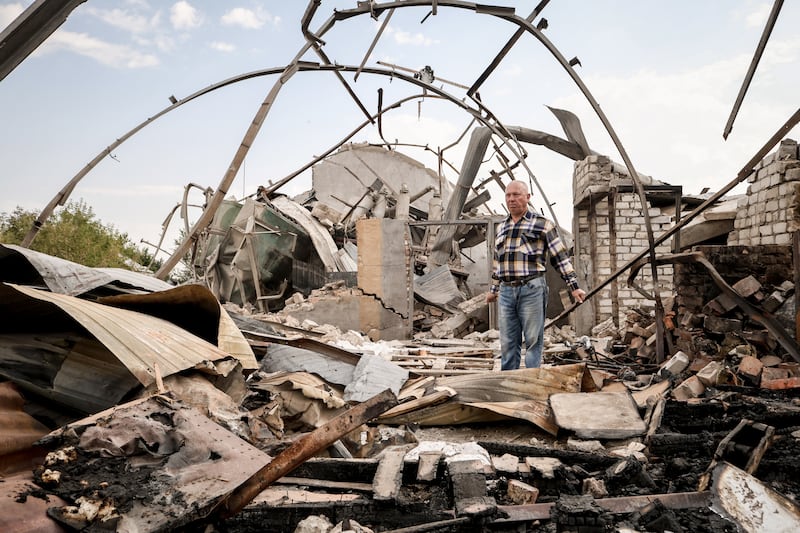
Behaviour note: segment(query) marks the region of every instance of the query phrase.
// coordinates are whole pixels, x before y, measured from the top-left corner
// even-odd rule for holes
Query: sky
[[[88,0],[75,9],[60,28],[0,83],[0,214],[16,209],[41,210],[72,177],[113,142],[170,105],[170,97],[181,99],[213,84],[251,72],[285,67],[305,45],[300,25],[307,2],[268,0],[218,1]],[[786,1],[727,141],[721,136],[773,5],[773,0],[552,0],[540,15],[548,20],[544,34],[566,58],[578,57],[577,73],[603,111],[637,171],[695,194],[721,189],[798,108],[800,101],[800,1]],[[164,221],[189,188],[191,222],[199,216],[203,189],[218,187],[259,107],[279,77],[265,74],[218,89],[160,116],[116,148],[79,182],[69,200],[87,202],[99,220],[127,234],[133,243],[158,243]],[[331,72],[299,72],[285,81],[228,194],[239,199],[290,174],[341,141],[364,122],[366,117]],[[502,48],[517,27],[490,15],[440,5],[434,16],[427,7],[397,8],[364,65],[369,67],[394,66],[406,74],[430,66],[435,74],[434,86],[473,106],[465,91]],[[482,103],[504,124],[565,136],[548,106],[568,110],[578,115],[591,149],[623,162],[610,135],[572,79],[540,42],[526,33],[479,90]],[[458,169],[463,161],[471,117],[458,106],[430,95],[409,101],[383,116],[382,136],[405,153],[436,170],[435,150],[447,147],[443,156]],[[549,202],[560,225],[571,228],[573,161],[540,147],[524,144],[529,166],[547,201],[535,190],[533,205],[542,211]],[[374,19],[368,15],[337,21],[323,37],[325,54],[336,64],[359,66],[387,15]],[[392,76],[342,74],[369,112],[375,113],[381,89],[385,106],[422,90]],[[322,1],[308,28],[317,32],[335,11],[355,8],[353,1]],[[0,0],[0,30],[33,2]],[[311,188],[309,171],[279,189],[290,196]],[[352,136],[352,142],[380,142],[377,127],[366,127]],[[491,3],[515,7],[517,15],[527,17],[539,0]],[[503,167],[489,153],[477,179]],[[180,222],[175,215],[164,246],[171,250]],[[502,191],[491,188],[493,208],[501,209]],[[321,59],[311,50],[302,59],[317,62]],[[800,127],[785,135],[799,141]],[[445,177],[455,182],[457,175],[448,170]]]

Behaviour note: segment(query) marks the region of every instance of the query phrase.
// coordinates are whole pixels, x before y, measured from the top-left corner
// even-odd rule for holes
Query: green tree
[[[104,224],[97,219],[92,209],[82,199],[76,202],[71,202],[57,211],[45,222],[32,244],[31,249],[91,267],[118,267],[132,269],[137,265],[145,265],[154,270],[158,268],[159,264],[146,249],[137,247],[132,244],[127,234],[119,232],[113,225]],[[11,244],[20,244],[38,216],[38,212],[26,210],[18,206],[12,213],[0,213],[0,242]]]

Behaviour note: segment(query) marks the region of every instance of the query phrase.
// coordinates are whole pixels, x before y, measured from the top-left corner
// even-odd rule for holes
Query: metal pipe
[[[761,36],[760,40],[741,87],[723,132],[723,138],[726,140],[731,131],[734,122],[761,58],[775,24],[784,0],[775,0],[767,22]]]

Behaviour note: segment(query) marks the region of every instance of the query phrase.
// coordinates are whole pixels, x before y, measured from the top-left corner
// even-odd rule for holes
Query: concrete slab
[[[587,439],[622,439],[642,435],[646,430],[646,426],[639,413],[636,405],[630,394],[626,392],[613,393],[601,392],[591,393],[557,393],[550,396],[550,403],[556,423],[562,429],[573,431],[577,437]]]

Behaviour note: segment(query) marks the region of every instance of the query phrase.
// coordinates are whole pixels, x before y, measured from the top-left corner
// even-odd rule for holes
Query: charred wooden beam
[[[242,510],[250,501],[273,482],[289,473],[307,459],[331,445],[338,439],[397,404],[396,396],[388,389],[383,392],[343,413],[304,437],[295,442],[263,468],[257,472],[224,499],[218,507],[217,512],[221,518],[227,518]]]

